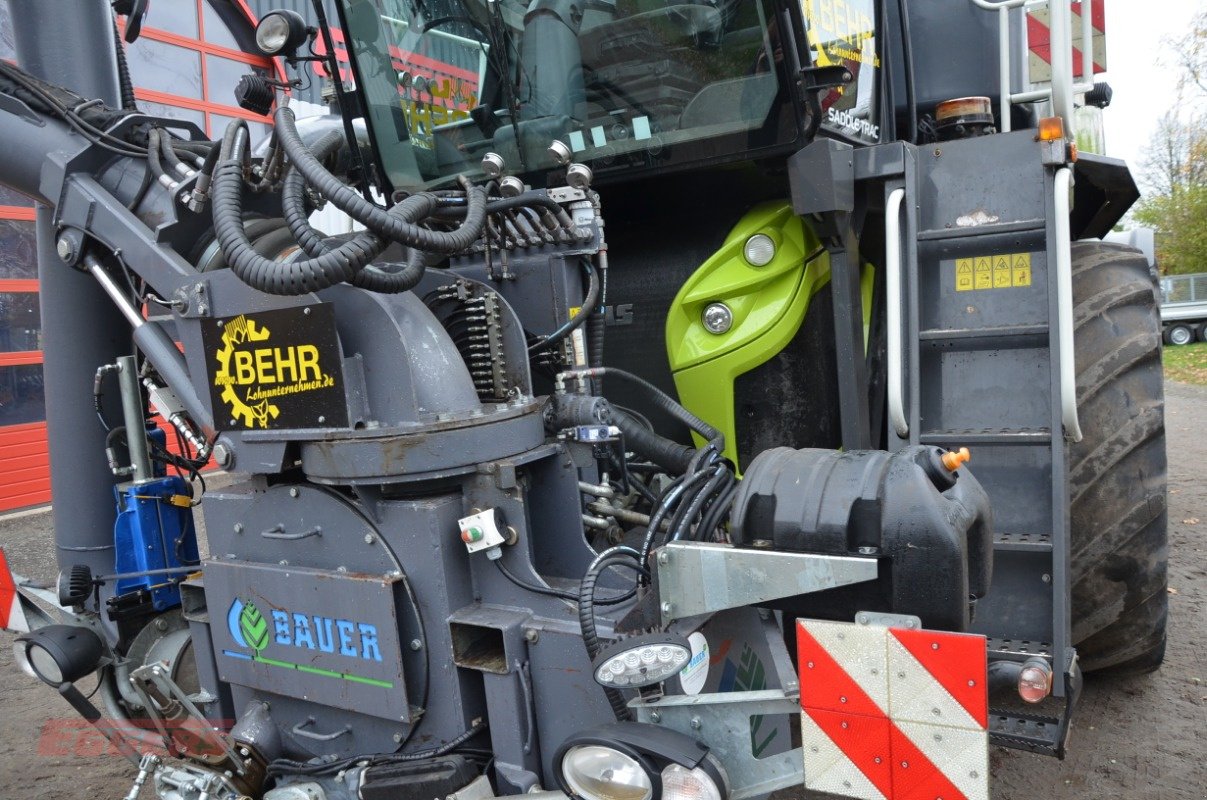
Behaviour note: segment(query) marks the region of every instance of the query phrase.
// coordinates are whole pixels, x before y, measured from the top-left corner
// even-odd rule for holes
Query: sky
[[[1127,160],[1138,177],[1144,154],[1152,139],[1159,118],[1178,103],[1176,60],[1165,43],[1166,39],[1180,37],[1190,29],[1190,21],[1196,12],[1207,10],[1207,0],[1105,0],[1107,16],[1108,71],[1105,78],[1114,90],[1113,104],[1105,111],[1107,154]]]

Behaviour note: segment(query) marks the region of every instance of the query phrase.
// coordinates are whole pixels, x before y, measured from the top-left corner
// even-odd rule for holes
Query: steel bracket
[[[672,620],[806,594],[877,579],[878,560],[871,558],[746,549],[721,544],[672,542],[660,549],[655,559],[658,595],[662,621],[665,625]]]

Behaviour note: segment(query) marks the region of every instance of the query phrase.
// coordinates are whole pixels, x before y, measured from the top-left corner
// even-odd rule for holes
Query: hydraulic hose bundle
[[[486,216],[486,193],[462,178],[466,208],[464,221],[453,231],[435,231],[417,224],[432,215],[442,204],[442,198],[430,193],[415,194],[386,211],[365,200],[326,169],[299,137],[292,111],[285,107],[276,112],[276,132],[279,146],[292,162],[292,172],[286,180],[286,214],[290,229],[310,257],[282,263],[257,254],[243,227],[243,197],[248,139],[246,125],[238,120],[227,127],[213,177],[213,215],[216,236],[231,270],[252,287],[270,294],[295,295],[316,291],[341,282],[350,282],[367,289],[383,292],[406,292],[419,282],[426,267],[423,252],[454,253],[469,248],[481,234]],[[369,229],[332,248],[305,221],[304,189],[306,184]],[[413,250],[411,260],[399,270],[369,265],[392,242],[400,242]],[[335,145],[326,138],[319,142],[321,154],[328,154]]]

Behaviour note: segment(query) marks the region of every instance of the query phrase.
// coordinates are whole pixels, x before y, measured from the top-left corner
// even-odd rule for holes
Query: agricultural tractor
[[[121,50],[145,20],[142,0],[8,0],[18,63],[0,63],[0,181],[35,199],[59,586],[53,591],[19,578],[9,615],[20,666],[66,699],[131,761],[131,799],[153,793],[164,800],[471,800],[518,795],[551,800],[745,800],[792,788],[860,798],[988,798],[990,744],[1063,758],[1084,673],[1152,671],[1162,662],[1166,623],[1166,475],[1159,318],[1148,264],[1136,251],[1100,242],[1138,197],[1126,164],[1078,149],[1077,123],[1111,94],[1095,80],[1090,4],[970,0],[341,0],[264,13],[255,40],[281,71],[246,75],[234,91],[242,107],[273,118],[271,137],[254,147],[241,120],[214,142],[193,124],[140,112]],[[1027,32],[1038,19],[1051,31],[1049,80],[1031,82]],[[331,114],[299,120],[290,95],[325,80]],[[315,210],[336,208],[354,223],[337,233],[317,229]]]

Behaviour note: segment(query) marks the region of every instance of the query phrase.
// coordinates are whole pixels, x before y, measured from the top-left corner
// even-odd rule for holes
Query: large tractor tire
[[[1164,658],[1168,609],[1167,586],[1168,557],[1166,488],[1167,472],[1160,320],[1152,277],[1144,256],[1135,249],[1099,242],[1080,242],[1073,244],[1073,291],[1075,304],[1077,387],[1083,441],[1070,447],[1072,632],[1083,670],[1133,674],[1156,670]]]

